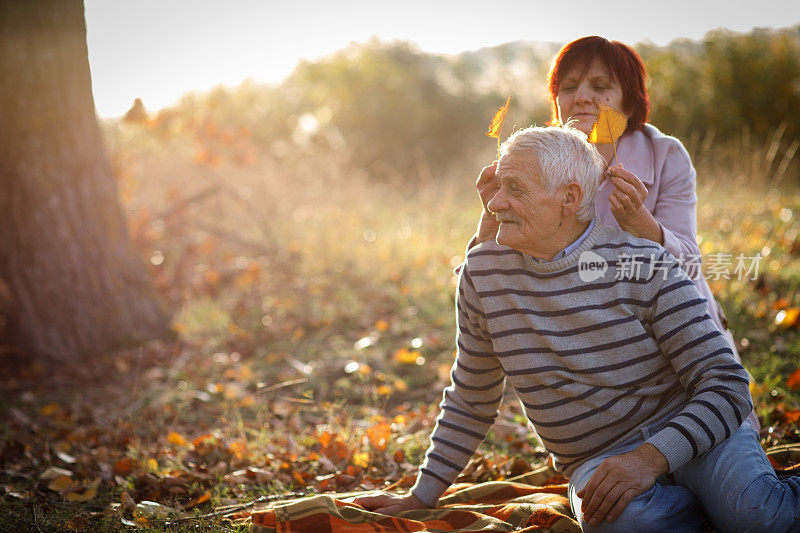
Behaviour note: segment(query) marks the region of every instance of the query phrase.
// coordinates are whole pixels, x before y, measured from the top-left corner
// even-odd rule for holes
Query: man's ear
[[[578,183],[572,182],[564,187],[564,193],[562,197],[562,216],[570,216],[575,215],[580,208],[583,196],[582,188]]]

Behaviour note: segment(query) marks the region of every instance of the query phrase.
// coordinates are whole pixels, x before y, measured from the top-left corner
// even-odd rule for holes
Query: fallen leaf
[[[73,485],[71,477],[63,475],[52,479],[47,485],[48,489],[59,492]]]
[[[210,491],[206,490],[203,494],[191,500],[182,507],[185,509],[189,509],[207,501],[211,500],[211,495]]]
[[[56,456],[64,462],[70,464],[76,463],[76,459],[72,456],[66,453],[67,452],[58,451],[57,453],[56,451]]]
[[[782,327],[787,328],[794,326],[797,322],[800,317],[800,308],[796,307],[785,309],[778,312],[775,319],[775,325]]]
[[[781,297],[773,303],[773,310],[778,311],[783,309],[789,306],[789,303],[785,298]]]
[[[192,444],[196,447],[200,446],[201,445],[206,441],[213,440],[214,438],[212,434],[208,433],[207,434],[203,434],[195,438],[192,442]]]
[[[65,496],[67,501],[76,502],[85,502],[94,498],[97,494],[97,489],[101,480],[98,478],[91,482],[86,487],[80,487],[85,490],[81,490],[72,492],[67,492]]]
[[[382,451],[386,448],[388,441],[391,436],[391,425],[387,423],[380,423],[372,427],[371,427],[366,430],[370,443],[375,447]]]
[[[52,403],[42,407],[39,412],[44,416],[51,416],[56,413],[59,408],[58,404]]]
[[[369,461],[369,453],[365,452],[360,452],[362,453],[357,453],[353,454],[352,463],[354,465],[359,466],[363,468],[367,468]]]
[[[187,445],[187,441],[177,432],[171,431],[168,435],[167,439],[169,443],[174,444],[172,445],[183,447]]]
[[[418,359],[421,355],[419,351],[414,350],[410,350],[406,348],[401,348],[394,353],[394,358],[398,363],[403,364],[416,364]]]
[[[800,390],[800,369],[793,372],[787,379],[787,387],[792,390]]]
[[[72,477],[72,471],[58,467],[51,466],[44,471],[40,474],[39,479],[44,480],[49,480],[64,476],[68,477]]]
[[[135,507],[136,504],[135,501],[129,493],[128,491],[124,491],[121,496],[121,507],[123,511],[128,512],[132,511]]]
[[[138,518],[165,518],[173,515],[180,514],[178,510],[167,506],[162,505],[156,502],[145,500],[136,505],[134,511],[134,516],[138,522]]]
[[[319,435],[318,439],[320,443],[323,447],[328,447],[331,441],[332,437],[332,435],[328,432],[326,431]]]
[[[114,474],[120,476],[126,476],[133,470],[136,465],[136,463],[133,459],[129,458],[123,458],[115,463],[113,469]]]
[[[233,441],[229,446],[229,451],[233,454],[239,459],[241,459],[249,455],[246,443],[243,441]]]

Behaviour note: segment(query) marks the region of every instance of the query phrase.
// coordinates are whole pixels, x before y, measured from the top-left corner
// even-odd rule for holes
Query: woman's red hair
[[[641,129],[647,120],[650,107],[649,98],[645,84],[646,72],[642,59],[632,47],[618,41],[610,41],[600,36],[590,36],[578,39],[563,46],[553,59],[548,76],[548,84],[551,106],[551,125],[559,124],[557,96],[561,80],[564,74],[577,65],[583,66],[585,73],[594,58],[598,57],[602,60],[613,77],[621,86],[623,97],[623,111],[630,115],[626,134]]]

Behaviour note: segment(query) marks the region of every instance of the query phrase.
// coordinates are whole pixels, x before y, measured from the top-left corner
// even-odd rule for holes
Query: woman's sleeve
[[[652,215],[662,228],[663,236],[663,246],[676,257],[684,261],[694,261],[699,263],[700,253],[697,241],[697,227],[696,210],[697,206],[696,183],[696,172],[684,147],[677,140],[672,140],[660,171],[661,177],[657,200]]]

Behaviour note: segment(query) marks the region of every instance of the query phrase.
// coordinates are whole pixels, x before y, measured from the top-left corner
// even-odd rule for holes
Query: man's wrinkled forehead
[[[503,155],[498,162],[496,175],[500,180],[504,177],[522,177],[532,179],[538,174],[539,167],[537,158],[535,152],[531,150],[517,151]]]

